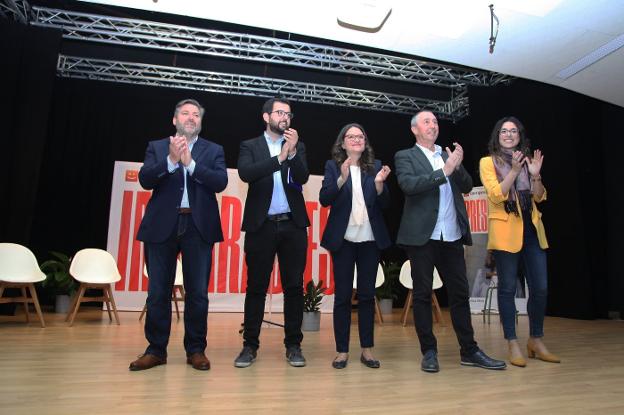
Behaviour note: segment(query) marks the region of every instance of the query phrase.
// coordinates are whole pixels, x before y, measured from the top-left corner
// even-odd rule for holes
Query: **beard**
[[[194,123],[188,123],[184,124],[178,123],[176,126],[176,131],[178,136],[184,136],[190,139],[198,135],[201,130],[201,123],[196,124]]]
[[[289,123],[286,121],[280,121],[276,122],[272,120],[269,120],[269,124],[268,124],[270,131],[276,134],[283,135],[284,131],[289,128]]]

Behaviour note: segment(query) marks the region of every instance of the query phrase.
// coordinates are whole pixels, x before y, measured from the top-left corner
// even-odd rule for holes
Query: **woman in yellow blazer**
[[[497,265],[498,285],[498,303],[505,338],[509,344],[509,359],[511,364],[520,367],[527,366],[516,336],[515,323],[515,296],[518,267],[521,260],[529,291],[527,307],[529,319],[530,337],[527,344],[528,356],[551,362],[560,362],[559,358],[548,351],[542,340],[544,319],[547,296],[547,267],[545,250],[548,246],[541,216],[536,204],[546,199],[546,191],[542,183],[540,173],[543,162],[543,156],[540,150],[535,150],[530,156],[529,143],[522,124],[516,117],[505,117],[497,122],[492,132],[488,146],[490,155],[480,160],[480,176],[488,197],[488,243],[487,248],[492,250]]]

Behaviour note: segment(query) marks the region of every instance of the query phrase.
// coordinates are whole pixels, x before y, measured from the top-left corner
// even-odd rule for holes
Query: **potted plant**
[[[320,310],[320,305],[325,292],[327,288],[322,286],[323,284],[321,279],[315,286],[314,281],[310,280],[307,284],[304,294],[304,309],[302,327],[303,331],[320,331],[320,319],[321,315]]]
[[[70,296],[74,294],[77,288],[78,284],[70,275],[69,270],[72,259],[63,253],[51,251],[50,254],[56,259],[51,259],[44,262],[40,265],[40,269],[45,273],[47,277],[42,283],[43,288],[55,296],[55,312],[60,313],[68,313],[70,304]]]
[[[398,263],[389,261],[387,262],[382,262],[382,266],[384,273],[384,282],[380,287],[376,288],[376,295],[379,300],[379,307],[382,314],[392,314],[393,300],[397,299],[396,288],[397,290],[397,283],[399,279],[400,267]]]

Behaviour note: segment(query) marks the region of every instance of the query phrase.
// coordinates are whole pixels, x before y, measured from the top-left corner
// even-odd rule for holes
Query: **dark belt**
[[[270,221],[276,222],[287,221],[292,219],[292,214],[289,212],[285,213],[284,213],[269,215],[267,215],[267,219]]]
[[[179,214],[190,214],[192,213],[192,209],[190,208],[179,207],[178,210]]]

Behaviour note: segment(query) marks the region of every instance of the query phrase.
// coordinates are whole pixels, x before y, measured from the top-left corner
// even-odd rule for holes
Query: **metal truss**
[[[7,18],[11,18],[22,23],[27,23],[31,14],[30,11],[30,7],[27,1],[23,0],[0,0],[0,16]]]
[[[431,100],[365,90],[277,79],[214,72],[129,62],[124,62],[59,55],[57,70],[58,75],[63,77],[155,86],[199,90],[218,93],[265,97],[285,96],[296,101],[408,114],[412,114],[425,108],[433,110],[439,117],[455,121],[468,114],[468,97],[465,89],[448,102]]]
[[[64,38],[155,49],[278,64],[400,81],[404,81],[447,88],[464,88],[468,85],[488,86],[509,81],[509,77],[484,71],[472,70],[441,64],[395,56],[254,35],[211,30],[147,21],[89,14],[33,6],[31,25],[62,29]]]

